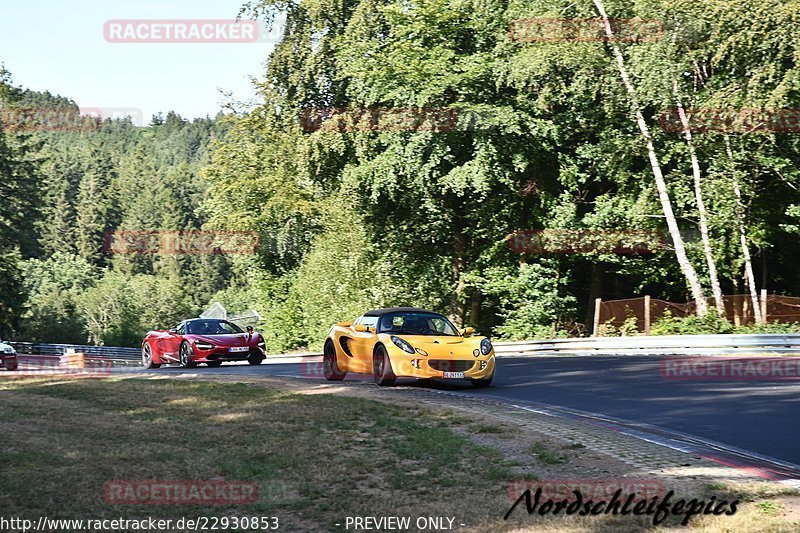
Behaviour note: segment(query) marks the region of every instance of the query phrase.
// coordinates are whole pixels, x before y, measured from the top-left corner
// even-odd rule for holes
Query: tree
[[[619,46],[614,43],[615,36],[607,14],[601,0],[593,0],[598,12],[602,18],[605,34],[611,43],[610,47],[614,55],[620,76],[631,99],[631,106],[646,147],[663,212],[674,247],[677,260],[690,288],[697,307],[697,313],[700,317],[705,314],[707,309],[705,298],[699,278],[686,253],[684,243],[673,212],[672,205],[650,131],[645,119],[637,96],[637,92],[630,78],[624,57]]]

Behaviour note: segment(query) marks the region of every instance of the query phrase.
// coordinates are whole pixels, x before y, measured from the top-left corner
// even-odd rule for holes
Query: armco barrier
[[[74,353],[82,353],[88,357],[109,360],[114,367],[128,367],[140,364],[141,352],[139,348],[60,344],[16,342],[9,342],[17,351],[19,355],[54,356],[59,357],[65,354]]]
[[[800,355],[800,334],[738,334],[734,335],[696,335],[566,338],[543,340],[507,342],[493,342],[497,357],[508,357],[550,355],[721,355],[755,353]],[[10,342],[20,355],[29,354],[44,356],[59,356],[72,352],[83,353],[90,357],[109,359],[114,366],[137,366],[140,362],[141,352],[139,348],[15,342]],[[320,357],[319,352],[288,354],[269,354],[266,362],[279,363],[295,363]]]
[[[722,335],[688,335],[570,338],[530,341],[508,342],[494,342],[495,352],[498,357],[527,356],[560,354],[569,355],[639,355],[643,354],[662,355],[718,355],[752,353],[789,354],[800,355],[800,334],[724,334]]]
[[[88,356],[105,357],[123,359],[137,359],[141,356],[141,352],[140,348],[118,347],[65,344],[35,343],[21,342],[9,342],[20,354],[51,355],[62,355],[66,353],[74,352],[83,353]]]
[[[22,362],[25,355],[46,356],[51,356],[55,358],[72,353],[82,353],[88,358],[108,360],[115,367],[135,367],[141,365],[141,352],[140,348],[59,344],[18,342],[8,342],[16,349]],[[299,352],[284,354],[268,354],[265,363],[285,364],[298,363],[316,358],[320,360],[322,354],[318,352]]]

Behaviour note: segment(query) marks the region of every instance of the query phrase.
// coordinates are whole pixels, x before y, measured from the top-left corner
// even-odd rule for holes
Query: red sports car
[[[227,361],[247,361],[252,365],[259,365],[265,359],[265,342],[259,333],[254,333],[251,326],[245,332],[237,325],[226,320],[198,318],[184,321],[167,331],[150,331],[142,342],[142,365],[148,369],[157,368],[164,364],[177,363],[186,368],[193,368],[199,363],[204,363],[211,367],[217,367]]]

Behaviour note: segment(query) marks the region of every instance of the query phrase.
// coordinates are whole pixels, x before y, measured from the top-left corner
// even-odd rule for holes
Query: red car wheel
[[[142,364],[145,369],[150,369],[159,368],[161,365],[153,362],[152,350],[149,343],[145,342],[142,348]]]
[[[181,342],[180,351],[180,363],[182,367],[187,368],[193,368],[197,365],[192,359],[193,351],[187,342]]]

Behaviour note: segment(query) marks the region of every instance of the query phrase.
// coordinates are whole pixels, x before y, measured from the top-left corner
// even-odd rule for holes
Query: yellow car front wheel
[[[480,379],[474,379],[470,380],[473,386],[477,388],[482,388],[490,386],[494,377],[494,373],[486,378]]]
[[[391,362],[384,346],[380,345],[374,350],[373,361],[373,372],[375,383],[381,386],[389,386],[394,385],[396,378],[391,366]]]

